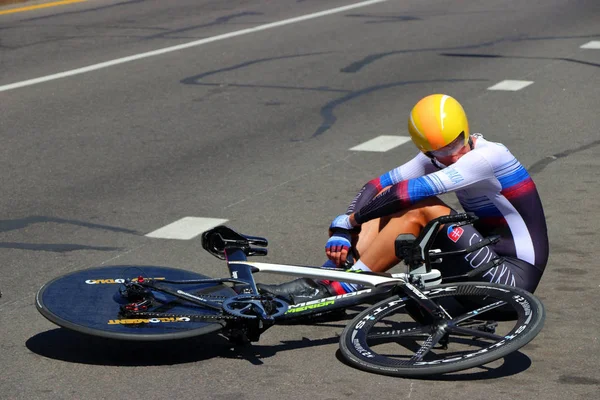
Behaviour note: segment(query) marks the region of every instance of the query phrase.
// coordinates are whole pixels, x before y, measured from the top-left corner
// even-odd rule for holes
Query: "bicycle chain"
[[[156,318],[188,318],[195,321],[210,320],[234,320],[239,318],[232,315],[219,314],[213,315],[194,315],[176,314],[172,314],[152,312],[143,312],[136,312],[128,313],[128,315],[123,315],[127,318],[137,317]]]
[[[195,321],[208,320],[234,320],[240,318],[235,316],[221,313],[222,314],[210,315],[196,315],[174,314],[160,313],[156,312],[144,311],[134,312],[136,311],[131,311],[126,314],[122,314],[126,318],[144,317],[149,318],[188,318]],[[203,295],[201,296],[208,299],[222,302],[230,297],[226,296]]]

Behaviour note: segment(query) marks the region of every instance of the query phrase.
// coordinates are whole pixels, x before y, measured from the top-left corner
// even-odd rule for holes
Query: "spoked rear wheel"
[[[362,312],[347,325],[340,337],[340,351],[350,364],[364,370],[385,375],[414,377],[449,373],[487,364],[521,348],[534,338],[543,327],[545,313],[542,303],[530,293],[514,287],[487,283],[470,282],[464,283],[439,285],[423,292],[447,311],[449,318],[434,322],[430,319],[417,317],[418,323],[411,315],[415,316],[416,302],[408,297],[395,296],[378,303]]]

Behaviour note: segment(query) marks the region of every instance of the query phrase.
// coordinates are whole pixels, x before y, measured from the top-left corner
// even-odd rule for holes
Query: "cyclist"
[[[449,192],[454,192],[465,211],[474,212],[480,219],[473,225],[443,227],[433,246],[443,251],[463,249],[489,235],[496,234],[502,236],[499,242],[471,254],[446,260],[439,267],[443,277],[462,274],[501,256],[505,261],[472,279],[516,286],[532,292],[536,289],[547,262],[549,249],[545,217],[541,201],[534,183],[526,170],[504,145],[486,140],[481,134],[470,134],[467,116],[458,101],[448,95],[434,94],[421,99],[413,108],[408,119],[408,128],[412,141],[421,151],[412,160],[366,183],[353,200],[345,213],[335,218],[330,227],[330,237],[325,247],[329,260],[324,266],[343,267],[350,251],[357,260],[352,269],[377,272],[386,271],[399,262],[394,253],[394,240],[400,233],[411,233],[417,236],[425,225],[434,218],[456,212],[436,196]],[[279,285],[261,285],[261,290],[285,297],[296,303],[349,292],[358,289],[357,285],[342,282],[320,281],[303,278]]]

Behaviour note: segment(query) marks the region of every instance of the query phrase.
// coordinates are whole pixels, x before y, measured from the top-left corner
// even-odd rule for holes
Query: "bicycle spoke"
[[[472,329],[458,326],[448,326],[446,329],[451,333],[458,334],[475,337],[484,338],[492,340],[497,341],[504,339],[504,337],[490,332],[487,332],[476,329]]]
[[[439,329],[432,335],[430,335],[421,347],[409,361],[410,363],[414,363],[422,360],[425,355],[441,340],[446,333],[444,329]]]
[[[457,324],[464,321],[474,317],[478,317],[482,314],[486,312],[497,308],[506,305],[506,301],[499,301],[479,308],[468,312],[451,320],[455,324]]]
[[[416,326],[416,327],[404,329],[384,329],[368,333],[367,339],[399,338],[414,338],[416,339],[423,338],[424,335],[428,335],[431,331],[431,326]]]

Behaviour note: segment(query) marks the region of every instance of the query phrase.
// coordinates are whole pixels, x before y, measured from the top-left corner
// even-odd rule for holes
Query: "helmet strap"
[[[433,165],[438,169],[444,169],[444,167],[442,165],[438,164],[438,163],[435,158],[431,158],[430,160]]]
[[[424,153],[431,161],[434,166],[439,169],[443,169],[444,167],[437,162],[437,161],[431,152],[424,152]],[[473,150],[474,148],[474,144],[471,136],[469,134],[468,143],[470,150]]]

